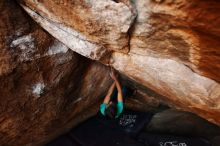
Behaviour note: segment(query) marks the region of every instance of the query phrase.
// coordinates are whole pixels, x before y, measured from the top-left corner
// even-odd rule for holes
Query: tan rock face
[[[123,55],[119,53],[114,53],[113,57],[115,62],[112,65],[121,72],[122,72],[140,85],[148,87],[160,94],[165,96],[163,100],[168,100],[172,104],[182,108],[182,109],[192,111],[204,117],[213,122],[219,123],[219,116],[220,90],[220,84],[212,80],[199,75],[195,73],[186,66],[171,59],[165,59],[147,56],[144,56],[130,53],[129,55]]]
[[[133,30],[131,34],[130,48],[130,52],[126,55],[117,52],[112,55],[113,66],[140,84],[150,88],[163,95],[173,104],[186,110],[192,111],[216,123],[220,123],[220,86],[218,82],[219,81],[220,59],[219,53],[220,49],[219,27],[215,27],[220,23],[218,19],[220,15],[215,11],[219,10],[219,2],[215,1],[168,1],[164,1],[161,3],[157,3],[150,1],[141,0],[134,2],[138,11],[138,16]]]
[[[15,2],[6,0],[0,2],[0,63],[0,80],[1,84],[0,89],[0,146],[20,146],[44,142],[62,133],[61,131],[66,131],[74,125],[75,125],[83,119],[87,118],[96,112],[88,110],[89,106],[97,103],[104,94],[111,82],[109,75],[102,72],[109,72],[105,67],[97,63],[91,61],[71,51],[61,43],[53,38],[28,17],[22,9]],[[81,114],[85,111],[91,111],[86,114]]]
[[[182,0],[172,1],[166,0],[160,3],[157,3],[153,1],[145,0],[141,0],[139,1],[135,1],[135,5],[138,11],[138,17],[137,17],[134,29],[131,35],[131,43],[130,41],[131,48],[131,52],[138,54],[154,56],[162,58],[167,58],[175,60],[189,67],[199,74],[220,82],[219,66],[220,60],[219,56],[220,44],[219,38],[220,34],[220,28],[218,27],[220,23],[219,19],[220,13],[218,12],[220,7],[219,2],[215,0],[207,1],[198,1]]]
[[[220,67],[220,59],[219,55],[220,45],[220,36],[219,21],[220,15],[219,10],[220,6],[218,1],[214,0],[208,1],[200,1],[180,0],[176,1],[166,0],[162,1],[144,0],[132,1],[132,4],[127,1],[120,1],[116,2],[110,1],[90,1],[86,3],[85,1],[65,1],[59,6],[54,2],[23,0],[22,5],[28,13],[50,33],[63,42],[63,37],[53,31],[47,29],[48,26],[53,27],[53,23],[45,23],[43,19],[54,22],[56,18],[62,25],[85,35],[86,41],[91,40],[99,46],[104,44],[106,50],[115,50],[110,59],[110,65],[132,80],[139,85],[147,87],[155,91],[163,96],[164,100],[169,101],[170,105],[174,105],[183,109],[194,112],[207,119],[218,124],[220,123],[220,87],[219,83],[220,79],[219,73]],[[92,52],[99,52],[83,48],[81,51],[75,50],[77,52],[93,59],[99,60],[104,57],[108,60],[104,55],[97,53],[95,58],[91,56]],[[129,47],[129,52],[125,54],[118,50],[125,47],[126,42]],[[132,25],[132,21],[136,10],[138,15]],[[124,33],[129,34],[129,39],[124,39],[127,37],[122,37]],[[117,8],[117,14],[111,12]],[[59,7],[59,12],[53,10]],[[108,31],[99,31],[104,29],[108,29]],[[36,16],[37,11],[41,16]],[[123,15],[125,11],[127,11],[127,15]],[[87,22],[92,22],[89,26]],[[109,65],[109,61],[104,62]],[[107,17],[108,14],[111,18]],[[96,19],[93,19],[95,15]]]
[[[44,1],[22,0],[25,10],[43,27],[55,37],[72,49],[80,54],[81,54],[92,59],[100,59],[103,55],[107,53],[106,48],[110,50],[114,50],[122,52],[128,52],[128,44],[129,40],[128,31],[134,20],[136,16],[136,12],[129,0],[125,0],[123,4],[123,2],[117,2],[110,0],[89,0],[91,1],[83,0],[66,0],[58,1],[50,0]],[[28,6],[29,8],[25,7]]]

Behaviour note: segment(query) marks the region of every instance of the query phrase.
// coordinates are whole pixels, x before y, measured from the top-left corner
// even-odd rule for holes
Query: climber
[[[106,115],[111,118],[118,118],[122,112],[123,110],[124,105],[123,104],[123,95],[125,95],[127,91],[127,88],[125,87],[122,89],[117,77],[114,70],[111,67],[111,71],[110,75],[111,77],[114,81],[110,88],[109,89],[107,95],[105,97],[103,102],[100,106],[100,111],[102,115],[106,116]],[[117,96],[117,104],[113,101]],[[117,91],[115,88],[116,85]]]

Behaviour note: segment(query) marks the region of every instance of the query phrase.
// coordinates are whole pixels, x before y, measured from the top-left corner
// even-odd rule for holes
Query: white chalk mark
[[[46,55],[54,55],[60,53],[66,53],[68,51],[68,47],[67,47],[61,43],[57,41],[56,40],[52,46],[51,45]]]
[[[32,88],[32,93],[34,94],[38,97],[40,97],[41,93],[42,94],[45,87],[44,83],[39,83],[35,84]]]

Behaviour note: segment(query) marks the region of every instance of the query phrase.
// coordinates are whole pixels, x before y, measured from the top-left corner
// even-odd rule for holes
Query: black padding
[[[47,145],[48,146],[211,146],[209,142],[204,139],[196,138],[189,138],[176,136],[168,135],[155,134],[145,133],[141,131],[150,120],[153,114],[147,113],[136,112],[128,110],[124,110],[123,114],[117,119],[110,119],[106,117],[101,115],[100,113],[79,125],[71,131],[65,135],[59,138]]]
[[[105,117],[100,114],[99,114],[96,116],[97,120],[103,124],[104,125],[113,128],[117,128],[115,129],[121,130],[132,136],[136,136],[144,127],[146,125],[149,123],[153,114],[150,113],[138,112],[133,111],[125,109],[122,114],[121,114],[119,118],[115,119],[110,119]]]
[[[139,143],[132,139],[128,136],[122,131],[116,127],[110,127],[105,125],[96,118],[98,117],[93,117],[95,118],[92,118],[80,125],[78,127],[71,131],[71,136],[82,146],[126,146],[144,146],[143,144]]]
[[[53,141],[47,144],[46,146],[80,146],[80,145],[76,143],[77,142],[72,139],[67,136],[69,135],[64,135],[62,136],[61,136]]]
[[[169,135],[150,134],[148,134],[150,133],[141,133],[138,137],[138,141],[145,144],[145,145],[154,146],[211,146],[211,145],[207,140],[199,138],[193,138],[181,137]]]
[[[83,146],[104,146],[102,145],[111,146],[117,145],[120,146],[140,146],[144,144],[142,144],[137,142],[129,136],[127,135],[131,135],[133,136],[137,135],[144,126],[149,122],[152,115],[153,114],[136,112],[128,110],[125,110],[123,114],[117,119],[110,119],[100,114],[97,114],[96,116],[81,124],[76,128],[71,131],[72,136],[77,142]]]
[[[83,146],[86,145],[92,145],[90,146],[96,145],[96,143],[102,138],[100,138],[103,134],[104,132],[108,130],[108,129],[95,118],[92,118],[87,121],[81,124],[77,127],[75,128],[70,132],[72,136],[79,144]]]

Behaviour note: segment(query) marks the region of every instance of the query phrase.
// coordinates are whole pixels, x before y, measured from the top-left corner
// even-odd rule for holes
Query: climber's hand
[[[105,114],[106,104],[104,103],[103,102],[100,106],[100,110],[101,114],[105,116]]]
[[[118,118],[123,111],[123,102],[121,101],[120,100],[117,104],[117,110],[116,117],[114,118]]]

